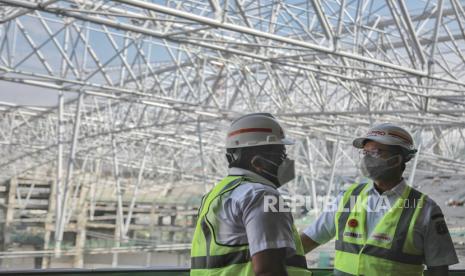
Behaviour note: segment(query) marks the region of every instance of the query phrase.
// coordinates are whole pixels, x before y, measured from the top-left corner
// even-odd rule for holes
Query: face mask
[[[277,173],[277,178],[279,182],[280,185],[283,185],[288,182],[294,179],[295,177],[295,161],[287,158],[283,160],[283,162],[279,165]]]
[[[400,155],[393,156],[388,159],[384,159],[372,157],[373,156],[365,155],[361,161],[360,168],[363,175],[371,179],[376,180],[394,180],[397,176],[397,167],[400,165],[401,159]]]
[[[267,170],[263,169],[262,170],[264,173],[276,179],[277,179],[279,185],[281,186],[294,179],[295,177],[295,161],[288,158],[284,159],[279,166],[275,163],[267,159],[260,156],[256,156],[252,161],[252,163],[259,158],[259,159],[276,167],[277,167],[277,173],[275,174],[272,173]]]

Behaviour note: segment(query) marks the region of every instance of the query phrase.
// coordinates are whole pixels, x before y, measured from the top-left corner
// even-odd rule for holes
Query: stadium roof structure
[[[290,193],[331,196],[344,179],[357,177],[358,153],[351,146],[351,140],[377,122],[398,123],[411,131],[419,149],[418,157],[408,165],[409,177],[465,174],[465,0],[406,1],[342,0],[313,1],[215,0],[204,1],[188,0],[151,1],[133,0],[0,0],[0,81],[18,83],[18,89],[26,89],[43,88],[57,92],[57,104],[50,107],[21,105],[5,102],[0,103],[0,179],[4,181],[24,175],[53,178],[57,189],[56,230],[58,241],[66,224],[79,207],[71,203],[83,196],[93,198],[90,194],[95,187],[105,187],[118,205],[118,222],[123,225],[129,214],[122,209],[122,201],[151,195],[182,201],[190,197],[198,197],[228,172],[224,151],[225,129],[233,118],[249,112],[271,112],[285,125],[287,134],[298,142],[289,150],[297,165],[297,178],[287,187]],[[90,187],[89,196],[79,192],[83,187]]]

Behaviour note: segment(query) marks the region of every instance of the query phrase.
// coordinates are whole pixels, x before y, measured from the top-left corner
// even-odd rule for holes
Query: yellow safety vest
[[[375,227],[370,236],[367,236],[366,225],[367,204],[368,198],[367,191],[371,183],[353,184],[344,194],[335,217],[336,235],[336,249],[334,265],[334,275],[366,275],[370,276],[383,275],[401,276],[406,275],[423,275],[423,253],[415,248],[413,243],[414,227],[421,210],[425,197],[422,193],[407,185],[401,195],[386,214],[382,217]]]
[[[234,189],[240,185],[245,178],[242,176],[228,176],[215,186],[202,200],[196,227],[193,238],[191,252],[191,268],[190,275],[208,276],[209,275],[221,276],[232,275],[237,276],[250,275],[254,275],[249,248],[248,244],[234,245],[228,245],[222,244],[216,240],[215,232],[217,232],[219,222],[217,218],[217,213],[221,205],[220,197],[224,194]],[[311,276],[311,272],[307,268],[302,244],[299,235],[293,225],[293,232],[296,249],[296,254],[290,258],[286,259],[286,268],[289,275],[307,276]]]

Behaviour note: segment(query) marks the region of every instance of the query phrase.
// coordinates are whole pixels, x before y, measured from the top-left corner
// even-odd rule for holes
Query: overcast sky
[[[0,101],[5,102],[12,103],[20,105],[37,106],[49,107],[50,106],[56,106],[58,98],[58,92],[55,90],[38,87],[16,83],[4,81],[0,81]],[[65,102],[68,98],[72,98],[74,93],[65,93]]]

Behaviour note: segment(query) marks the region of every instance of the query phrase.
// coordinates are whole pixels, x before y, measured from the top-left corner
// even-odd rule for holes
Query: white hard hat
[[[294,141],[285,137],[284,132],[278,121],[270,113],[252,113],[241,117],[233,121],[227,132],[226,144],[226,148],[239,148],[256,146],[267,145],[290,145],[294,144]]]
[[[406,157],[406,161],[410,160],[414,156],[417,151],[415,148],[414,142],[412,137],[408,131],[402,128],[392,124],[388,123],[384,123],[375,126],[371,128],[365,136],[356,138],[353,142],[353,146],[357,148],[363,148],[366,141],[369,140],[377,142],[383,144],[388,145],[399,146],[407,150],[408,155]]]

